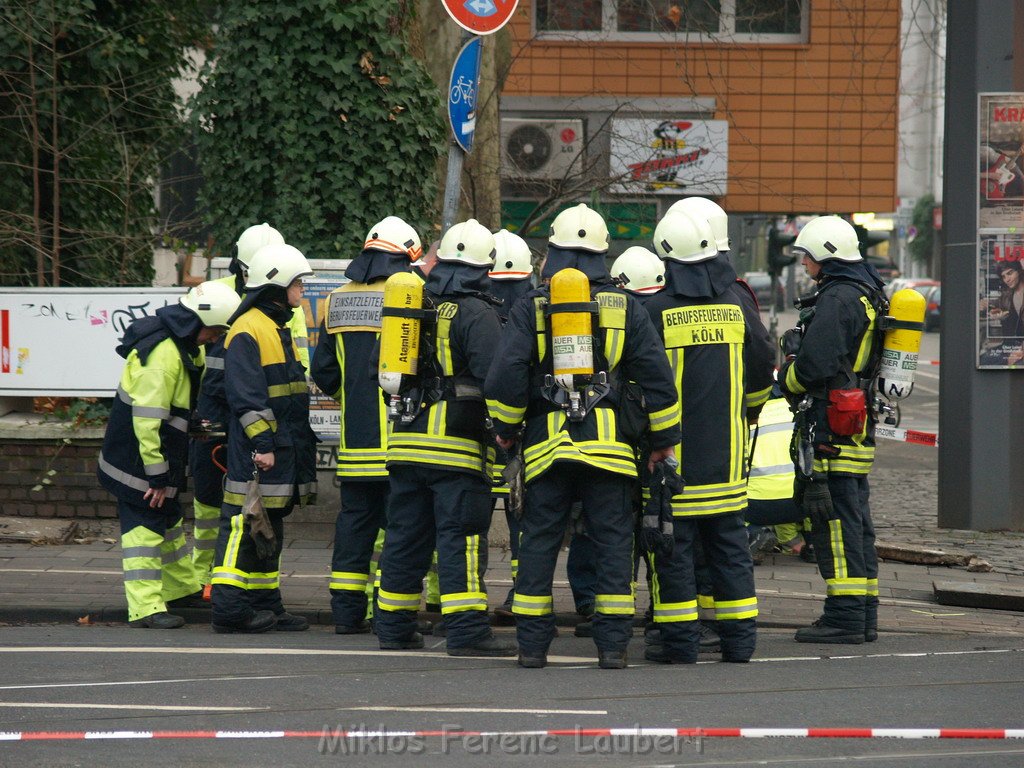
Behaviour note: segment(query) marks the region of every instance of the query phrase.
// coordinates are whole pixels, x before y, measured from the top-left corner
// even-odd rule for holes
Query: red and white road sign
[[[479,35],[487,35],[495,32],[502,28],[510,19],[518,4],[518,0],[442,0],[443,5],[454,21],[469,32]]]

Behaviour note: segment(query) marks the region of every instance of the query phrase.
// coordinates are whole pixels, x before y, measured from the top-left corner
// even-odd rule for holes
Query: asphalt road
[[[790,631],[762,630],[757,660],[749,665],[705,664],[666,667],[639,662],[625,671],[597,670],[591,641],[562,636],[553,648],[552,664],[546,670],[521,670],[510,660],[456,659],[436,648],[404,653],[380,652],[371,636],[340,638],[320,628],[294,635],[220,636],[201,628],[159,633],[109,626],[40,626],[0,629],[0,733],[108,732],[115,738],[0,741],[0,766],[217,766],[382,765],[495,765],[542,759],[550,765],[709,766],[1018,766],[1024,763],[1024,741],[796,738],[636,738],[544,735],[546,731],[609,728],[857,727],[870,728],[1018,728],[1024,671],[1024,639],[938,635],[888,635],[874,646],[795,645]],[[330,730],[437,732],[432,736],[330,739]],[[179,738],[146,739],[128,738],[149,731],[179,731]],[[251,732],[299,731],[306,736],[255,738]],[[213,739],[196,733],[249,732],[247,737]],[[494,736],[459,739],[454,731],[490,731]],[[630,650],[639,660],[643,639],[636,637]]]

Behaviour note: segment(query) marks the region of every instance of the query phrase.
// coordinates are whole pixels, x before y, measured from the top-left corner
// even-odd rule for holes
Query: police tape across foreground
[[[816,563],[827,587],[821,618],[796,632],[796,642],[856,644],[878,640],[878,568],[867,498],[876,435],[921,443],[930,435],[894,429],[896,405],[912,391],[925,305],[915,291],[900,291],[886,302],[880,277],[863,259],[853,227],[839,216],[821,216],[806,224],[792,246],[818,290],[799,301],[800,323],[781,337],[781,369],[752,293],[730,264],[727,213],[709,199],[684,198],[656,225],[652,249],[629,247],[608,267],[609,234],[605,219],[583,203],[561,212],[552,225],[546,253],[536,266],[528,244],[509,231],[492,232],[473,219],[456,224],[425,252],[414,228],[394,215],[374,224],[346,271],[347,283],[329,295],[312,357],[300,305],[309,263],[275,228],[259,223],[240,234],[228,278],[201,284],[175,304],[131,325],[117,351],[126,361],[99,462],[99,482],[117,497],[130,626],[168,630],[185,624],[174,608],[208,606],[215,633],[303,631],[309,622],[285,609],[279,586],[284,522],[295,506],[315,501],[315,438],[309,426],[309,378],[340,407],[337,466],[340,494],[329,587],[336,634],[376,633],[383,650],[422,649],[426,633],[444,636],[450,656],[513,656],[523,668],[543,668],[556,633],[552,581],[563,538],[571,534],[568,569],[577,611],[586,618],[575,634],[594,637],[601,669],[625,669],[635,613],[645,614],[645,660],[691,664],[703,653],[744,664],[755,653],[757,608],[752,557],[772,538]],[[502,497],[512,545],[512,589],[492,611],[484,585],[491,515]],[[190,550],[183,532],[180,500],[187,469],[195,479],[194,540]],[[634,592],[641,560],[652,600],[638,607]],[[442,614],[436,626],[419,618],[426,580],[426,605]],[[515,642],[493,632],[492,623],[515,624]]]

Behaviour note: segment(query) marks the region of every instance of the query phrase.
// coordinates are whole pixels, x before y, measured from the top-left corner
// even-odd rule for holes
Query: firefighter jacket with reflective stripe
[[[490,467],[494,458],[493,439],[486,430],[486,409],[482,393],[483,382],[494,356],[501,332],[499,319],[494,307],[477,297],[464,295],[435,296],[428,294],[437,310],[434,350],[434,358],[420,361],[424,385],[429,387],[428,379],[433,378],[440,383],[440,399],[426,405],[410,425],[394,424],[387,445],[387,464],[421,465],[443,470],[483,474],[490,484]]]
[[[325,312],[312,362],[311,377],[320,389],[340,404],[340,438],[337,459],[337,475],[342,478],[365,480],[386,480],[387,422],[386,407],[375,379],[370,376],[370,363],[380,332],[385,280],[379,280],[370,284],[350,282],[332,292],[327,299]]]
[[[600,306],[594,332],[595,370],[608,372],[612,386],[611,393],[595,405],[581,422],[570,422],[564,411],[543,395],[544,376],[553,372],[546,308],[551,296],[548,287],[536,289],[513,306],[485,386],[488,409],[497,433],[507,438],[515,435],[524,421],[523,444],[526,482],[539,477],[558,461],[581,463],[634,478],[637,474],[634,448],[629,438],[620,431],[618,416],[621,381],[636,381],[642,387],[650,420],[649,444],[653,450],[679,443],[679,408],[665,356],[649,317],[634,297],[608,285],[592,285],[591,297]]]
[[[98,466],[98,477],[102,485],[119,499],[143,507],[149,506],[142,497],[150,487],[166,487],[168,497],[173,498],[185,488],[188,445],[188,430],[193,388],[198,382],[198,369],[190,373],[174,340],[169,338],[160,342],[151,350],[143,366],[135,349],[130,352],[113,402]],[[189,360],[193,367],[202,367],[202,351]]]
[[[197,417],[228,426],[231,416],[224,392],[224,338],[205,346],[206,364],[203,374],[201,386],[196,405]],[[310,366],[306,320],[304,310],[300,307],[294,309],[288,326],[295,344],[299,359],[308,372]],[[227,285],[237,292],[239,287],[235,275],[230,275],[214,281]]]
[[[830,278],[823,283],[812,313],[801,321],[803,332],[800,346],[795,360],[783,368],[780,382],[786,391],[794,395],[809,393],[814,399],[814,405],[809,412],[815,421],[816,433],[815,445],[826,434],[838,455],[827,459],[820,457],[816,451],[815,470],[847,475],[866,475],[870,470],[874,460],[875,426],[873,411],[869,408],[864,428],[859,435],[847,436],[830,435],[825,412],[829,390],[855,388],[860,383],[852,378],[866,379],[873,375],[876,364],[875,333],[878,312],[857,282],[840,278]]]
[[[681,409],[681,443],[676,448],[685,491],[671,500],[674,516],[695,516],[743,511],[747,505],[745,469],[748,432],[747,415],[756,416],[771,392],[774,352],[751,293],[734,281],[712,298],[696,298],[672,294],[669,287],[649,299],[645,305],[664,343]]]
[[[297,487],[299,504],[313,503],[316,491],[315,456],[316,438],[309,424],[309,393],[304,371],[288,328],[279,326],[259,308],[253,307],[235,321],[225,340],[225,394],[233,416],[228,431],[228,468],[225,484],[224,503],[240,506],[244,500],[245,485],[252,477],[253,468],[252,453],[275,453],[275,464],[269,471],[259,473],[260,492],[267,509],[282,509],[290,504]]]
[[[786,400],[782,398],[773,398],[766,403],[760,413],[757,425],[750,427],[752,457],[747,489],[749,500],[776,500],[792,498],[794,489],[794,466],[789,452],[794,428],[793,417]]]

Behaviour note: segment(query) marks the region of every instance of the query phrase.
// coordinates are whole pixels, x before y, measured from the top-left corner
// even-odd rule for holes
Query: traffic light
[[[779,276],[784,268],[794,263],[796,259],[795,255],[787,254],[784,249],[795,241],[797,235],[790,235],[781,233],[772,225],[768,232],[768,272],[775,276]]]

